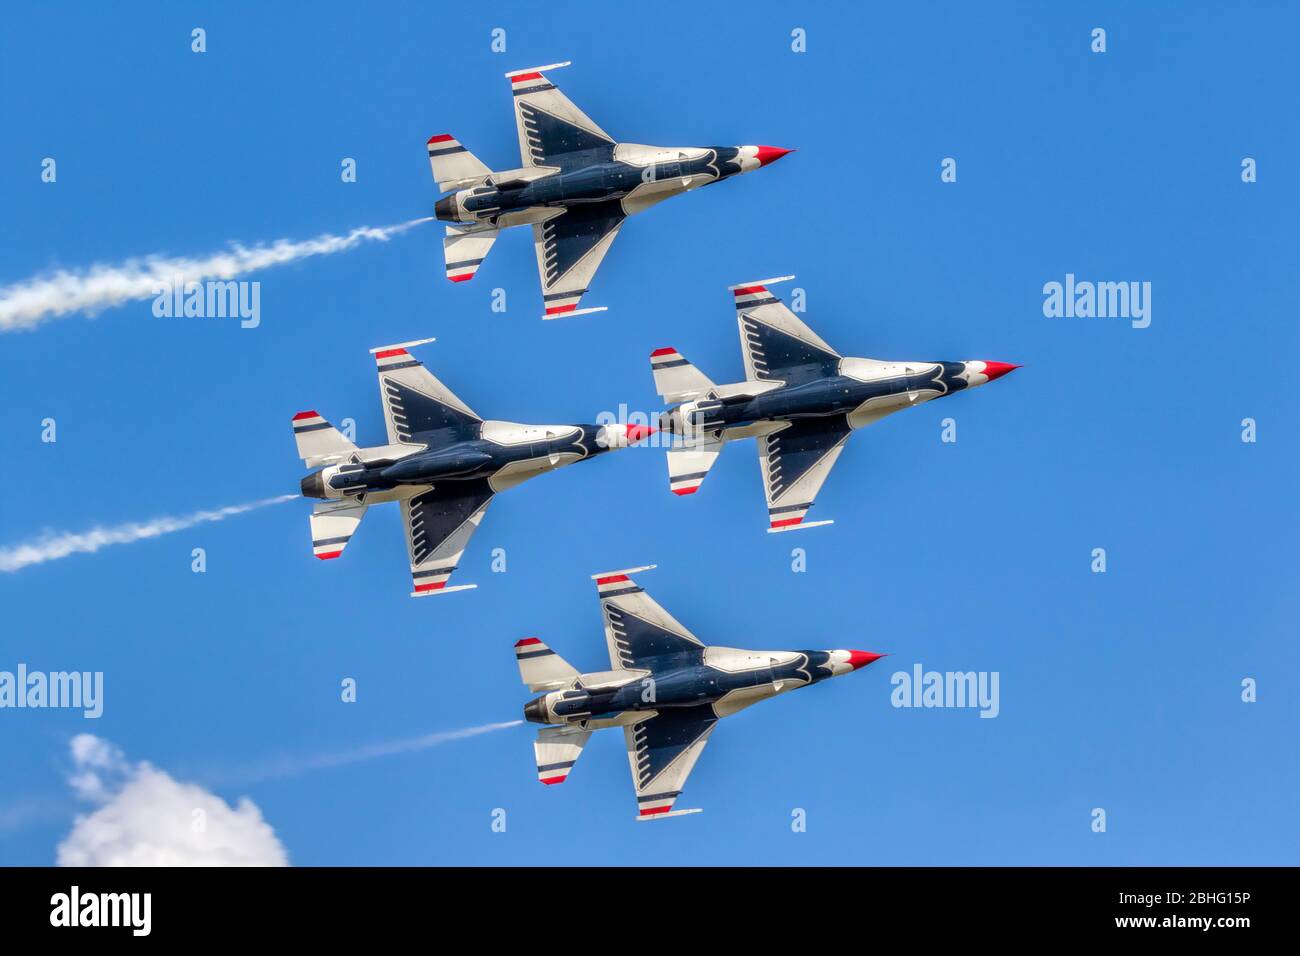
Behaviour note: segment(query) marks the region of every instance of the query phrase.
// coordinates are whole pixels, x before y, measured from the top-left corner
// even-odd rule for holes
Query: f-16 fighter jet
[[[551,83],[544,72],[570,65],[566,62],[506,73],[512,88],[522,168],[492,172],[450,134],[432,136],[427,143],[433,176],[441,191],[455,191],[435,203],[436,218],[449,223],[444,242],[447,277],[454,282],[471,280],[504,227],[532,225],[546,320],[603,311],[603,307],[578,309],[579,302],[625,219],[669,197],[765,166],[791,151],[769,146],[711,147],[660,147],[616,142]]]
[[[808,522],[804,519],[850,434],[892,413],[992,381],[1021,366],[994,361],[892,361],[842,357],[794,315],[767,287],[794,278],[789,276],[732,286],[747,380],[717,386],[671,347],[658,349],[650,355],[657,392],[672,406],[660,416],[660,428],[679,438],[668,451],[669,489],[676,495],[696,493],[727,441],[755,436],[768,507],[770,533],[832,524],[830,520]]]
[[[594,575],[603,613],[611,670],[581,674],[537,638],[525,638],[514,645],[522,680],[532,690],[545,692],[524,706],[524,719],[543,725],[534,744],[538,777],[545,785],[565,782],[594,730],[622,726],[641,821],[700,812],[696,809],[672,809],[718,720],[768,698],[859,669],[885,655],[856,650],[755,651],[704,645],[631,579],[654,565]]]
[[[322,560],[340,557],[370,505],[394,500],[400,503],[416,597],[470,589],[477,585],[446,586],[494,495],[542,473],[630,445],[656,431],[642,425],[530,425],[482,419],[411,355],[408,349],[435,340],[425,339],[374,349],[388,444],[360,449],[313,410],[295,414],[292,424],[299,454],[313,471],[301,480],[302,495],[318,500],[310,519],[314,554]]]

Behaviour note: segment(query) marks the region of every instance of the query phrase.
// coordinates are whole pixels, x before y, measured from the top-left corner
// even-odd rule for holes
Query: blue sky
[[[661,451],[634,450],[541,478],[495,503],[456,576],[478,591],[412,601],[397,510],[372,511],[340,562],[310,556],[306,502],[292,502],[186,532],[0,575],[0,668],[104,670],[105,716],[94,722],[60,711],[0,711],[5,801],[38,809],[0,834],[0,863],[49,863],[72,821],[66,741],[88,730],[183,780],[213,781],[235,768],[517,717],[525,700],[510,645],[537,635],[582,669],[607,666],[591,573],[655,562],[644,586],[707,643],[764,648],[864,648],[894,655],[859,673],[750,709],[717,729],[680,802],[704,814],[639,826],[620,733],[598,734],[564,787],[536,783],[528,727],[274,782],[213,787],[226,801],[249,795],[297,864],[1295,864],[1297,853],[1296,465],[1297,135],[1293,116],[1295,7],[1264,3],[1245,12],[1209,4],[894,4],[792,13],[788,4],[756,2],[632,20],[619,5],[371,6],[141,3],[128,12],[91,3],[7,10],[0,67],[6,129],[0,183],[6,225],[0,286],[50,269],[397,223],[432,212],[425,139],[449,131],[494,168],[518,164],[506,70],[571,59],[552,79],[616,139],[665,145],[764,143],[800,149],[777,166],[660,206],[625,227],[585,301],[608,313],[543,324],[533,253],[524,229],[506,234],[472,283],[445,282],[436,224],[354,251],[260,273],[262,325],[152,317],[148,301],[0,337],[0,445],[8,475],[0,543],[292,493],[301,474],[288,422],[300,408],[356,420],[362,442],[383,435],[369,347],[435,335],[420,357],[482,415],[526,421],[581,421],[618,406],[657,409],[647,353],[671,344],[720,382],[743,376],[728,284],[792,272],[807,292],[807,322],[843,354],[905,359],[992,358],[1026,365],[998,383],[888,420],[853,437],[812,512],[833,528],[768,536],[753,443],[730,447],[698,496],[670,496]],[[919,662],[928,669],[999,671],[1001,714],[891,708],[890,673]],[[1152,323],[1043,317],[1042,285],[1065,277],[1152,282]],[[339,702],[341,678],[358,680],[358,703]],[[190,573],[191,548],[207,549],[208,573]],[[341,158],[357,159],[358,182],[340,183]],[[190,52],[192,27],[207,29],[208,53]],[[1259,182],[1241,182],[1242,157],[1257,158]],[[58,160],[57,184],[39,181],[44,156]],[[940,183],[942,158],[958,160],[958,182]],[[43,418],[58,420],[58,443],[39,441]],[[958,420],[957,444],[939,441],[945,416]],[[1258,680],[1258,703],[1239,700],[1244,677]],[[1089,52],[1095,26],[1107,29],[1107,53]],[[791,573],[793,547],[807,549],[807,573]],[[1106,808],[1107,833],[1090,831],[1092,808]],[[1244,417],[1258,420],[1258,442],[1240,441]],[[807,833],[791,833],[791,809],[807,811]],[[1089,571],[1095,547],[1107,549],[1107,573]],[[506,29],[507,53],[490,51],[492,28]],[[490,311],[492,289],[507,290],[508,312]],[[508,573],[491,573],[492,549],[505,549]],[[807,53],[790,51],[793,28],[807,30]],[[491,832],[493,809],[507,810],[507,832]]]

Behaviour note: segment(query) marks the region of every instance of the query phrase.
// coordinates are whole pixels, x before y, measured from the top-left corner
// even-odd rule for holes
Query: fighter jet
[[[594,730],[622,726],[641,821],[701,812],[697,809],[672,810],[717,721],[760,701],[860,669],[885,655],[856,650],[755,651],[704,645],[635,583],[631,576],[652,569],[654,565],[593,575],[602,607],[610,670],[581,674],[538,638],[525,638],[514,645],[521,678],[531,691],[545,693],[524,705],[524,719],[542,725],[534,745],[538,779],[547,785],[565,782]]]
[[[494,173],[450,134],[433,135],[427,142],[433,176],[440,191],[454,193],[435,202],[436,218],[448,223],[444,244],[447,278],[456,283],[474,277],[502,229],[518,225],[532,225],[546,320],[604,311],[604,307],[579,309],[578,305],[625,219],[668,198],[769,164],[792,151],[771,146],[661,147],[616,142],[547,79],[545,72],[570,65],[566,62],[505,73],[511,82],[522,167]]]
[[[755,436],[767,502],[770,533],[829,525],[833,520],[804,521],[850,434],[897,411],[990,382],[1021,366],[995,361],[893,361],[843,357],[806,326],[768,287],[795,278],[787,276],[732,286],[746,374],[744,382],[717,386],[673,348],[659,348],[649,357],[658,393],[671,407],[660,416],[660,429],[674,436],[667,455],[670,491],[680,496],[696,493],[727,442]]]
[[[415,598],[475,588],[473,584],[446,586],[493,496],[532,477],[630,445],[656,431],[644,425],[532,425],[482,419],[410,354],[409,349],[435,340],[425,339],[374,349],[388,444],[360,449],[315,411],[298,412],[291,421],[299,455],[313,471],[301,480],[302,495],[318,500],[310,519],[314,555],[323,561],[340,557],[370,505],[399,501],[406,537]]]

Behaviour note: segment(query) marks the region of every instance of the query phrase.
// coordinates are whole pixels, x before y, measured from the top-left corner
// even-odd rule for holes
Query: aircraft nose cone
[[[300,489],[303,496],[311,498],[323,499],[325,496],[324,483],[321,472],[317,471],[306,476],[301,480]]]
[[[850,650],[848,662],[853,669],[856,670],[868,665],[881,658],[886,655],[858,650]]]
[[[756,157],[761,166],[765,166],[775,161],[796,150],[770,146],[761,145],[756,147],[757,151]]]
[[[1022,366],[1021,365],[991,361],[984,361],[985,368],[983,374],[991,381],[996,379]]]
[[[658,429],[652,426],[635,424],[626,425],[613,423],[601,426],[596,440],[604,449],[617,449],[627,447],[655,433]]]

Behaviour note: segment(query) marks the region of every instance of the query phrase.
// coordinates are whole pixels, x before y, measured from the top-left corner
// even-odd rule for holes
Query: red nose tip
[[[629,444],[636,442],[658,431],[655,427],[640,425],[628,425],[626,431],[626,439]]]
[[[991,381],[1000,377],[1022,366],[1021,365],[991,361],[984,362],[985,368],[983,374]]]
[[[850,650],[848,664],[855,670],[865,666],[881,658],[886,655],[858,650]]]
[[[794,151],[777,147],[759,145],[757,148],[757,158],[761,166],[771,163]]]

